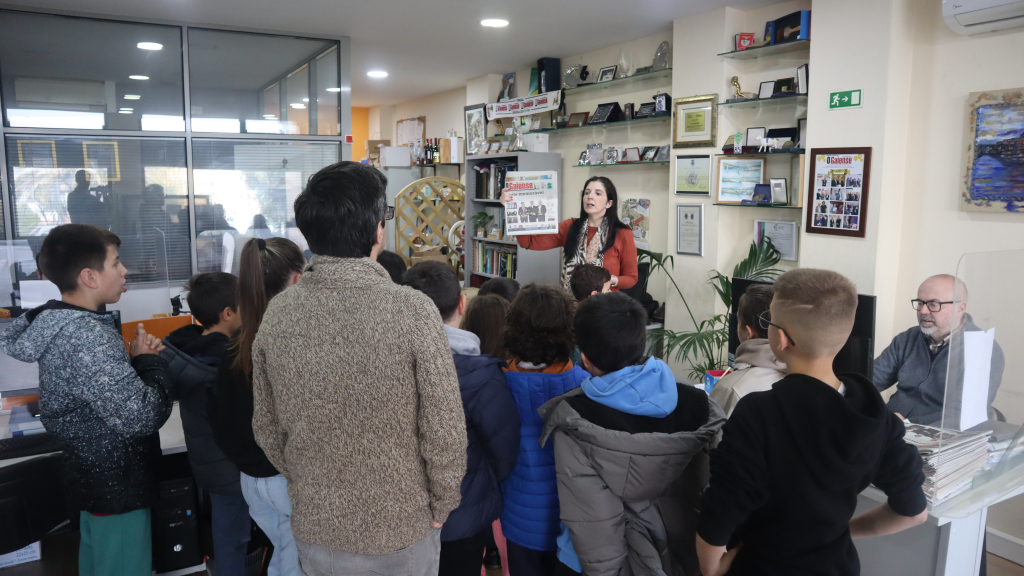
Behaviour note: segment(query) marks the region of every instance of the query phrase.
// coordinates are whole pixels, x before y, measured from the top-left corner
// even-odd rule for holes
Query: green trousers
[[[80,576],[151,576],[152,562],[151,518],[149,508],[123,514],[104,516],[94,516],[83,510],[80,514],[80,527],[79,572]]]

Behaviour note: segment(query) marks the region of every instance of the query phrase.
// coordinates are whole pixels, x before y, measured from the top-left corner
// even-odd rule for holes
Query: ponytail
[[[270,300],[284,290],[292,276],[303,271],[306,262],[300,248],[293,242],[284,238],[275,237],[267,239],[251,239],[246,242],[241,252],[237,303],[242,324],[239,336],[235,340],[232,345],[236,355],[232,368],[244,373],[247,377],[251,377],[252,369],[252,346]]]

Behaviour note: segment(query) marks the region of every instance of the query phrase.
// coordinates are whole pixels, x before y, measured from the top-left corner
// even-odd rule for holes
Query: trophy
[[[727,100],[727,102],[736,102],[748,99],[753,99],[757,97],[755,94],[747,92],[742,92],[738,77],[739,76],[733,76],[731,79],[731,85],[736,88],[733,98]]]

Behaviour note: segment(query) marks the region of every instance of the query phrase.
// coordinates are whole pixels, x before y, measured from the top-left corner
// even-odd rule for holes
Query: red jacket
[[[609,271],[611,275],[618,277],[618,285],[612,288],[613,291],[631,288],[636,284],[638,278],[637,265],[637,252],[632,232],[624,229],[617,230],[615,243],[604,255],[603,267]],[[569,229],[576,218],[571,218],[559,222],[558,234],[528,235],[520,235],[515,238],[521,247],[532,250],[546,250],[564,247]],[[599,228],[587,225],[587,242],[589,243]]]

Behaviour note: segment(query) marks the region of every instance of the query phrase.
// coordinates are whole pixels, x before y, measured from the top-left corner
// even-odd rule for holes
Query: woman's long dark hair
[[[607,210],[604,218],[608,226],[608,233],[605,243],[600,252],[602,254],[609,250],[615,243],[618,229],[632,230],[629,226],[622,222],[618,216],[618,198],[615,186],[607,177],[597,176],[587,179],[580,197],[580,217],[572,223],[568,231],[564,251],[565,263],[571,262],[576,255],[579,239],[579,234],[586,234],[587,228],[588,216],[584,208],[584,199],[586,192],[586,187],[594,181],[602,183],[605,189],[607,197],[614,204]]]
[[[285,289],[292,276],[303,271],[306,261],[301,249],[293,242],[285,238],[276,237],[265,239],[249,239],[241,251],[237,303],[242,324],[239,335],[232,344],[237,355],[231,368],[244,372],[249,377],[252,372],[252,346],[270,300]]]
[[[480,339],[480,349],[482,354],[488,354],[503,359],[507,359],[504,341],[504,332],[508,311],[511,305],[503,298],[495,294],[476,295],[467,305],[461,328],[477,335]]]

